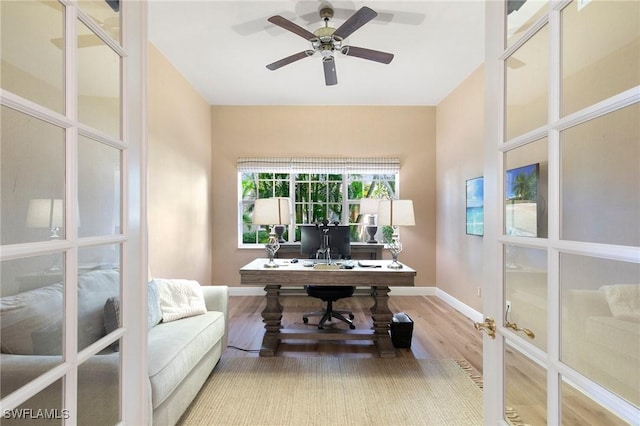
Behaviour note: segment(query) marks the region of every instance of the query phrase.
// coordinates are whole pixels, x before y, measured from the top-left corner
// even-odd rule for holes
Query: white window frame
[[[257,248],[264,247],[264,243],[243,243],[244,224],[243,218],[246,202],[244,198],[242,184],[242,176],[246,173],[279,173],[288,175],[289,197],[292,201],[292,211],[294,211],[296,174],[322,174],[341,175],[342,205],[340,223],[354,225],[349,222],[349,205],[356,204],[359,200],[349,198],[348,190],[352,175],[370,175],[375,174],[394,175],[395,191],[394,198],[399,198],[399,176],[400,164],[398,158],[322,158],[318,157],[308,158],[279,158],[258,157],[254,158],[238,158],[238,190],[237,231],[239,248]],[[304,223],[295,223],[295,214],[292,214],[288,228],[290,230]],[[288,232],[288,243],[295,243],[295,232]],[[327,205],[336,203],[326,202]]]

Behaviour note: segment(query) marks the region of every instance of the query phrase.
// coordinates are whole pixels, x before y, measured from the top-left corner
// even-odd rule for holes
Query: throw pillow
[[[154,279],[157,283],[160,296],[160,304],[162,312],[162,320],[165,322],[174,321],[183,318],[203,314],[207,311],[201,287],[197,281],[181,279]]]
[[[107,334],[108,334],[116,330],[120,325],[120,312],[119,301],[118,297],[109,297],[104,306],[104,326]],[[119,351],[119,341],[115,341],[110,347],[115,351]]]
[[[618,284],[616,285],[601,286],[600,290],[604,291],[605,295],[607,301],[613,317],[624,320],[631,321],[640,322],[640,284]]]

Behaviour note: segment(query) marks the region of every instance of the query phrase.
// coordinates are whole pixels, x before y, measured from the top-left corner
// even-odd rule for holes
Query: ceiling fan
[[[378,13],[367,7],[361,8],[336,29],[329,26],[329,20],[335,15],[332,7],[322,7],[319,12],[321,19],[325,22],[325,26],[318,29],[313,33],[279,15],[270,17],[268,21],[309,41],[312,45],[312,49],[300,52],[272,63],[266,66],[270,70],[275,70],[304,58],[312,56],[317,52],[321,54],[324,70],[325,82],[327,86],[337,84],[337,77],[334,56],[335,51],[343,54],[386,64],[391,62],[395,55],[388,53],[354,46],[342,45],[345,39],[362,26],[376,17]]]
[[[116,16],[114,17],[108,17],[103,21],[94,18],[100,27],[110,34],[113,39],[117,41],[120,28],[120,18]],[[97,46],[101,46],[105,43],[94,34],[90,33],[88,34],[78,34],[77,39],[77,47],[81,48]],[[65,39],[61,37],[51,39],[51,43],[52,43],[61,50]],[[90,31],[85,27],[81,27],[86,31]]]

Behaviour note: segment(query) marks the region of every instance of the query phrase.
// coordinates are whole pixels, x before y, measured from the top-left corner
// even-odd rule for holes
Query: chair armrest
[[[207,310],[210,311],[215,311],[222,312],[224,316],[225,326],[225,336],[223,340],[222,352],[226,347],[226,343],[228,339],[229,324],[228,309],[228,305],[229,295],[228,286],[201,285],[202,290]]]

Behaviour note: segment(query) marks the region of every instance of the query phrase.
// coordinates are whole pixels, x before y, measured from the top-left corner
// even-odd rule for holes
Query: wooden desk
[[[354,340],[373,340],[381,357],[386,358],[396,357],[396,353],[389,334],[389,325],[393,315],[388,306],[388,294],[391,286],[413,286],[416,271],[406,266],[402,269],[396,270],[387,268],[389,260],[371,260],[366,263],[382,266],[375,268],[363,268],[356,265],[353,269],[315,269],[311,267],[305,267],[303,261],[294,264],[287,261],[277,260],[281,267],[277,268],[265,268],[264,265],[269,259],[259,258],[240,268],[241,285],[264,286],[267,302],[262,314],[265,330],[260,356],[274,356],[280,340],[287,339]],[[374,303],[370,310],[373,322],[373,330],[292,330],[282,329],[281,323],[283,308],[279,301],[280,289],[282,285],[300,287],[308,285],[345,286],[367,286],[371,288]]]

